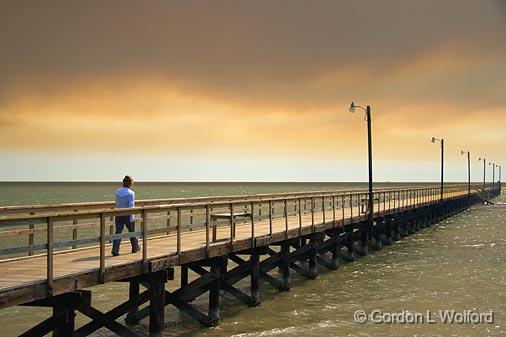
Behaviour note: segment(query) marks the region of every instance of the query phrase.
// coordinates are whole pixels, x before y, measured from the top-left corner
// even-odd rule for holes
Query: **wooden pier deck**
[[[477,186],[457,185],[445,187],[444,200],[440,200],[440,189],[435,187],[380,190],[374,193],[374,226],[367,227],[367,195],[365,191],[343,192],[309,192],[296,194],[206,198],[150,202],[129,210],[111,209],[104,203],[75,205],[55,209],[50,207],[3,209],[0,218],[0,237],[22,236],[29,244],[4,247],[0,245],[0,253],[7,257],[0,261],[0,309],[16,305],[41,305],[52,306],[51,301],[67,294],[75,294],[95,285],[115,281],[129,281],[134,290],[131,301],[140,296],[139,285],[151,282],[150,276],[164,273],[162,284],[172,277],[174,267],[189,268],[201,274],[203,279],[217,270],[216,259],[233,259],[243,270],[241,279],[249,275],[254,283],[254,268],[245,272],[255,260],[258,265],[257,278],[262,278],[272,285],[287,286],[286,281],[277,282],[267,272],[291,256],[295,257],[284,270],[286,278],[288,268],[312,276],[310,251],[314,248],[314,261],[324,262],[324,252],[332,252],[332,265],[338,267],[338,251],[344,250],[353,260],[353,244],[360,242],[365,254],[368,243],[387,241],[403,234],[404,223],[423,223],[441,218],[480,200],[482,192]],[[138,233],[114,235],[110,232],[113,216],[136,214]],[[217,321],[216,304],[210,303],[209,315],[198,313],[182,300],[166,293],[170,302],[200,321],[213,325]],[[122,255],[114,257],[110,254],[112,239],[127,238],[133,235],[140,237],[141,252],[130,253],[130,242],[122,242]],[[89,306],[87,315],[98,321],[110,319],[112,323],[94,326],[106,326],[120,335],[133,335],[117,325],[116,318],[92,312]],[[249,304],[258,302],[258,294],[244,295],[229,283],[218,285]],[[62,331],[54,321],[43,326],[37,326],[26,336],[37,336],[46,331]],[[299,257],[310,259],[310,270],[304,272],[296,262]],[[150,326],[163,319],[163,313],[150,313]],[[127,304],[134,316],[139,304]],[[250,263],[241,259],[240,254],[251,254]],[[151,336],[159,336],[160,328],[153,327]],[[76,330],[76,335],[85,335],[92,330]],[[190,298],[202,294],[201,284]],[[255,254],[266,255],[268,259],[260,262]],[[43,236],[41,244],[35,240],[35,233]],[[400,217],[404,219],[395,225],[394,220]],[[77,228],[81,228],[81,236],[77,238]],[[280,246],[279,252],[268,246]],[[210,282],[206,290],[213,290]],[[252,282],[252,293],[257,288]],[[219,213],[219,219],[211,220]],[[25,253],[29,256],[13,256]]]

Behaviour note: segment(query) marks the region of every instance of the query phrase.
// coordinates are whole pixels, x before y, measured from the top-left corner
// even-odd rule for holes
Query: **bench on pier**
[[[212,241],[216,243],[217,237],[217,221],[220,220],[227,220],[232,223],[232,236],[235,237],[235,220],[238,218],[250,218],[252,217],[252,213],[248,212],[241,212],[235,213],[234,211],[233,216],[230,212],[227,212],[223,213],[215,213],[210,215],[212,230]]]
[[[368,203],[369,198],[362,198],[361,201],[361,213],[367,213],[368,211],[369,204]],[[379,198],[373,198],[374,202],[376,202],[376,200],[379,204]]]

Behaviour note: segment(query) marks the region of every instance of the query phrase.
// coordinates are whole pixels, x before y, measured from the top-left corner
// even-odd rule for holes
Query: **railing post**
[[[206,256],[210,255],[209,254],[210,235],[210,212],[209,205],[206,204],[205,211],[205,217],[206,235]],[[253,214],[252,215],[252,222],[253,220]],[[253,212],[253,208],[252,211]]]
[[[181,210],[179,207],[176,209],[177,215],[176,225],[177,233],[176,231],[177,239],[176,245],[177,247],[177,254],[179,259],[180,259],[181,251]]]
[[[46,292],[48,296],[52,296],[53,292],[53,278],[54,274],[53,255],[53,222],[51,217],[46,218],[47,226],[47,281]]]
[[[322,220],[324,225],[326,221],[325,208],[325,198],[326,197],[322,196]]]
[[[343,193],[341,196],[342,201],[341,205],[342,211],[342,225],[344,229],[345,210],[345,196]]]
[[[377,216],[379,216],[381,209],[381,193],[377,192],[377,193],[373,193],[373,202],[377,199],[378,201],[376,202],[378,203],[377,208]],[[375,195],[377,194],[377,198],[374,195]],[[374,215],[374,212],[373,213]]]
[[[273,213],[272,200],[269,200],[268,204],[269,210],[269,235],[272,236],[273,229],[272,227]]]
[[[353,196],[354,195],[350,194],[350,218],[353,219]]]
[[[106,220],[105,215],[104,213],[100,213],[100,251],[99,272],[99,279],[100,283],[104,283],[105,269],[105,242]]]
[[[78,220],[74,218],[73,223],[72,236],[72,240],[77,240],[78,235],[77,231],[77,226]],[[72,249],[76,249],[78,245],[74,244],[72,245]],[[74,212],[78,212],[78,210],[76,209],[74,209]]]
[[[148,220],[147,211],[143,209],[141,214],[142,222],[142,237],[143,241],[142,252],[142,261],[143,269],[145,273],[148,271],[148,265],[147,261],[148,249],[147,244],[148,246]]]
[[[255,247],[255,230],[254,225],[255,227],[254,212],[254,202],[251,202],[251,235],[252,241],[251,246],[252,244],[252,248]]]
[[[314,201],[314,197],[311,197],[311,220],[312,228],[312,232],[314,232],[315,223],[314,218],[314,209],[315,205]]]
[[[170,209],[167,213],[166,229],[167,227],[166,234],[169,235],[170,233],[171,217],[171,213]]]
[[[193,208],[190,209],[190,214],[191,214],[189,218],[189,231],[192,231],[193,227]]]
[[[335,195],[332,195],[332,201],[333,217],[333,227],[336,227],[336,200]]]
[[[115,228],[114,224],[111,223],[109,227],[109,235],[111,235],[111,236],[115,234]],[[112,216],[110,216],[109,220],[112,222],[114,219],[114,217]],[[109,243],[112,243],[112,240],[109,240]],[[111,209],[114,209],[114,207],[111,207]]]
[[[234,240],[235,234],[235,227],[234,210],[233,203],[229,203],[230,218],[229,222],[230,226],[230,240],[231,244]]]
[[[34,231],[35,227],[34,224],[30,224],[29,227],[30,233],[29,231],[28,242],[29,246],[28,255],[31,256],[34,254],[33,246],[34,244]],[[30,215],[35,215],[35,212],[30,212]]]
[[[286,236],[288,233],[288,209],[287,200],[285,196],[284,203],[284,209],[285,225],[285,230]]]
[[[301,235],[302,227],[302,215],[301,200],[299,196],[298,201],[298,208],[299,224],[299,236]]]

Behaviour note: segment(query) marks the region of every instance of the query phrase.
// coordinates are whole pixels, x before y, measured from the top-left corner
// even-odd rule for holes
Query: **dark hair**
[[[129,177],[131,176],[126,175],[123,179],[123,187],[127,187],[128,188],[132,186],[133,182],[133,178]]]

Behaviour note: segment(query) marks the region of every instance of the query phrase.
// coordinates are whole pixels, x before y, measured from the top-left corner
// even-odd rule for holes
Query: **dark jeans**
[[[115,234],[121,234],[125,226],[126,226],[129,232],[135,232],[135,221],[130,222],[130,216],[129,215],[125,216],[119,216],[115,217],[115,224],[116,230]],[[112,253],[116,254],[119,253],[121,241],[121,239],[114,239],[113,244]],[[130,240],[132,247],[132,251],[138,250],[139,247],[137,237],[131,237]]]

